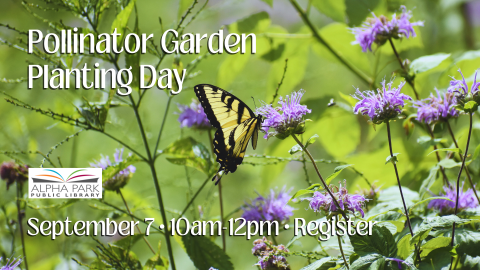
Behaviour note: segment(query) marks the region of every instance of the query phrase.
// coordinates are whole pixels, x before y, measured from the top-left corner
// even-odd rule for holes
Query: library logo
[[[53,169],[37,168],[29,168],[28,198],[69,198],[73,199],[88,198],[102,198],[102,168],[57,168]]]

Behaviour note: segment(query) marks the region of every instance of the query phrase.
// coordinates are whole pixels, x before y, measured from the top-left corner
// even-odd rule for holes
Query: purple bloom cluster
[[[136,170],[136,168],[132,165],[130,165],[116,174],[112,178],[108,179],[104,179],[103,187],[108,190],[117,190],[125,186]],[[116,149],[114,156],[114,165],[110,160],[109,156],[104,156],[98,161],[93,162],[95,163],[90,163],[90,166],[96,168],[101,168],[104,170],[111,166],[115,165],[123,161],[123,156],[124,148]],[[130,152],[129,156],[132,154]]]
[[[242,218],[248,221],[280,221],[278,222],[288,221],[289,217],[293,216],[293,212],[294,208],[288,205],[287,204],[291,196],[288,194],[292,190],[286,191],[284,186],[278,194],[271,188],[270,193],[266,198],[260,195],[249,203],[242,207],[243,211]]]
[[[255,265],[259,265],[262,270],[267,269],[283,269],[288,270],[291,268],[287,262],[286,257],[288,254],[289,250],[283,245],[274,246],[271,241],[268,241],[265,236],[263,239],[258,239],[253,242],[254,248],[252,248],[252,254],[256,256],[260,261]]]
[[[352,32],[355,36],[356,40],[353,44],[360,44],[363,52],[372,51],[372,44],[383,45],[388,39],[393,38],[397,39],[404,37],[409,38],[410,36],[415,37],[416,35],[413,26],[423,26],[423,22],[409,22],[412,16],[410,11],[407,10],[405,6],[401,6],[402,12],[398,17],[395,13],[390,21],[384,16],[377,17],[372,12],[373,18],[369,18],[363,23],[361,27],[351,28]]]
[[[12,161],[8,162],[3,162],[0,168],[0,178],[6,181],[7,186],[7,190],[8,190],[10,185],[11,185],[17,181],[21,183],[25,182],[28,178],[28,170],[29,166],[25,165],[19,165]]]
[[[212,127],[205,113],[203,108],[199,102],[193,99],[192,102],[189,106],[187,105],[183,105],[179,104],[177,105],[180,111],[178,120],[181,127],[187,127],[191,128],[192,127],[200,129],[207,129]]]
[[[19,258],[17,259],[14,258],[10,263],[10,259],[7,259],[7,264],[4,266],[0,268],[0,270],[13,270],[22,263],[22,259]],[[0,262],[2,260],[1,256],[0,258]]]
[[[442,197],[446,197],[453,201],[449,201],[444,199],[436,199],[429,202],[428,208],[433,208],[439,210],[442,214],[446,214],[453,213],[455,208],[455,204],[457,196],[456,195],[456,188],[452,186],[453,187],[449,187],[445,186],[443,187],[445,194],[440,193],[438,196]],[[458,208],[461,210],[470,208],[474,208],[478,206],[478,202],[475,197],[474,191],[471,189],[469,189],[465,192],[463,192],[463,185],[461,186],[459,195]]]
[[[354,106],[354,113],[356,114],[360,113],[364,115],[368,115],[376,125],[394,118],[400,114],[405,104],[405,100],[412,100],[411,97],[400,92],[406,81],[402,81],[397,88],[392,87],[392,81],[387,84],[384,80],[382,83],[382,89],[377,89],[377,93],[371,90],[362,92],[358,89],[356,89],[356,94],[351,96],[360,101]]]
[[[437,95],[438,96],[434,96],[432,92],[429,98],[422,100],[413,102],[413,107],[417,108],[417,116],[416,118],[418,121],[430,124],[440,121],[444,121],[450,118],[454,117],[454,118],[458,117],[459,113],[455,108],[456,100],[453,93],[449,92],[445,93],[443,100],[441,93],[436,89]]]
[[[278,104],[282,107],[274,107],[269,104],[265,104],[264,106],[257,108],[256,113],[265,117],[262,130],[266,133],[264,137],[266,139],[274,136],[283,139],[292,134],[300,134],[304,132],[304,121],[303,116],[312,111],[304,105],[300,105],[300,101],[305,92],[306,91],[301,90],[297,92],[293,92],[290,96],[287,95],[284,100],[281,96]],[[270,127],[274,129],[274,131],[269,132]]]
[[[364,205],[367,200],[363,195],[357,194],[352,195],[348,194],[348,190],[340,184],[340,187],[338,188],[334,186],[331,187],[332,193],[335,188],[338,190],[333,194],[339,205],[342,210],[346,211],[350,211],[354,214],[356,210],[361,213],[362,217],[364,217],[364,213],[363,209]],[[323,193],[315,190],[313,197],[304,199],[309,201],[309,208],[316,212],[321,212],[322,210],[329,214],[333,212],[337,212],[338,208],[332,198],[327,192]]]
[[[479,93],[480,89],[480,82],[476,81],[477,72],[475,72],[474,81],[469,92],[469,88],[467,84],[464,76],[460,69],[457,71],[462,75],[462,80],[458,80],[453,77],[448,88],[448,92],[454,94],[456,99],[457,103],[462,105],[472,99],[478,103],[480,103],[480,97]]]

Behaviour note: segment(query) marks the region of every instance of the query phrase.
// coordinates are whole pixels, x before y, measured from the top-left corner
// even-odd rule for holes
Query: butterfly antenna
[[[254,103],[255,108],[257,109],[257,108],[254,97],[252,95],[251,97]]]

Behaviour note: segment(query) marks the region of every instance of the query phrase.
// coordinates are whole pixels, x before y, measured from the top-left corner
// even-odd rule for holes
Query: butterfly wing
[[[201,84],[194,87],[196,94],[210,122],[216,129],[214,140],[214,150],[217,157],[217,161],[220,165],[219,173],[212,180],[217,179],[217,184],[220,179],[222,173],[235,172],[238,166],[242,163],[246,148],[249,140],[253,136],[255,140],[251,145],[256,147],[256,142],[258,135],[260,117],[255,116],[253,112],[246,104],[230,93],[222,89],[212,85],[206,84]]]

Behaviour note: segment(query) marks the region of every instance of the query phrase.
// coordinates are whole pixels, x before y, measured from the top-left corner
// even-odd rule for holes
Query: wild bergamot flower
[[[270,241],[263,237],[263,239],[258,239],[253,242],[254,248],[252,248],[252,253],[260,260],[256,265],[260,266],[261,270],[270,269],[281,269],[288,270],[291,268],[287,262],[286,257],[289,251],[284,245],[280,245],[276,246]]]
[[[445,121],[450,118],[454,118],[458,117],[459,113],[455,108],[456,104],[456,100],[453,93],[449,92],[443,94],[443,100],[440,92],[436,89],[437,97],[431,93],[429,98],[418,101],[413,102],[413,107],[417,108],[417,115],[416,119],[421,122],[431,124],[436,122]]]
[[[348,190],[340,184],[340,187],[331,186],[331,191],[338,189],[333,194],[337,201],[340,207],[344,211],[349,211],[353,213],[357,211],[361,213],[362,217],[364,217],[364,213],[363,208],[366,200],[364,196],[359,194],[354,194],[352,195],[348,194]],[[316,212],[321,212],[323,211],[326,215],[330,215],[332,213],[339,213],[338,208],[328,193],[323,193],[319,191],[314,191],[313,197],[304,199],[309,201],[309,208]]]
[[[278,222],[288,221],[289,217],[293,216],[293,210],[295,209],[287,204],[291,197],[288,193],[292,190],[286,191],[284,186],[282,190],[277,193],[272,189],[270,190],[270,194],[265,197],[260,195],[249,203],[242,207],[243,211],[242,217],[248,221],[280,221]]]
[[[111,190],[115,191],[125,186],[133,175],[136,169],[133,165],[129,165],[124,169],[119,172],[109,179],[103,179],[103,187],[107,190]],[[115,150],[117,151],[114,153],[114,163],[111,162],[109,156],[102,156],[100,160],[90,164],[91,167],[100,168],[103,170],[107,169],[107,168],[123,161],[123,155],[124,149],[123,148]]]
[[[362,48],[362,52],[372,51],[373,42],[379,46],[383,45],[388,39],[392,38],[397,39],[405,37],[408,38],[417,36],[412,26],[423,26],[423,22],[409,22],[412,16],[410,11],[407,10],[405,6],[401,6],[402,13],[398,16],[394,14],[391,20],[382,15],[378,17],[372,12],[373,18],[368,18],[360,27],[352,28],[351,30],[357,40],[352,44],[359,44]]]
[[[7,189],[8,190],[10,185],[14,184],[16,180],[18,183],[22,183],[28,180],[28,170],[29,166],[25,165],[16,164],[13,160],[8,162],[3,162],[0,168],[0,178],[6,181]]]
[[[428,208],[433,208],[439,210],[443,214],[449,214],[454,212],[457,195],[456,197],[456,187],[453,186],[449,187],[445,186],[443,187],[445,194],[441,193],[437,196],[446,197],[453,201],[449,201],[444,199],[434,199],[428,204]],[[459,211],[460,210],[471,208],[475,208],[478,206],[478,202],[472,189],[469,189],[465,192],[463,192],[463,184],[460,189],[458,204]]]
[[[300,105],[300,101],[305,92],[306,91],[301,90],[286,96],[284,100],[281,96],[278,103],[281,107],[274,107],[269,104],[265,104],[261,107],[257,108],[256,113],[265,117],[262,127],[262,130],[266,133],[264,137],[266,139],[275,136],[280,139],[284,139],[293,134],[302,134],[305,130],[305,121],[303,116],[312,111],[304,105]],[[274,131],[269,131],[271,127]]]
[[[474,79],[473,83],[469,89],[464,76],[460,69],[457,71],[462,75],[462,80],[458,80],[453,77],[448,88],[448,92],[453,94],[456,99],[456,103],[463,108],[468,101],[473,101],[477,103],[477,105],[466,109],[470,112],[476,112],[477,106],[480,102],[479,87],[480,89],[480,82],[476,82],[476,78],[477,72],[475,72]]]
[[[400,92],[406,81],[401,81],[398,87],[392,87],[393,81],[387,84],[384,80],[382,83],[382,89],[377,89],[377,92],[370,90],[362,92],[357,88],[355,95],[351,95],[359,101],[354,108],[354,113],[356,114],[360,113],[363,115],[368,115],[374,124],[378,124],[396,118],[401,112],[405,104],[405,100],[412,100],[411,97]]]
[[[180,104],[177,105],[180,111],[178,119],[181,127],[185,127],[203,129],[207,129],[212,127],[205,113],[203,108],[199,102],[193,99],[189,106]]]

